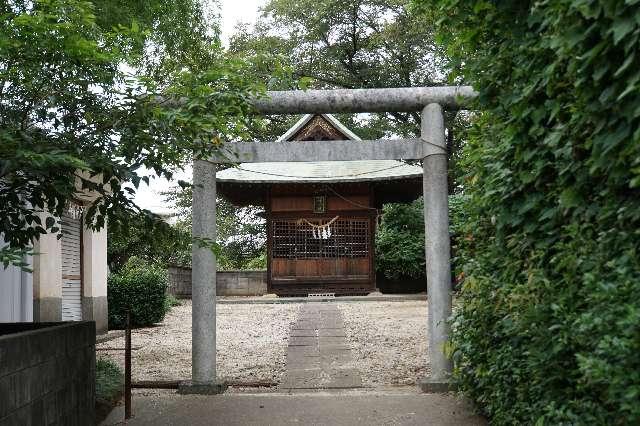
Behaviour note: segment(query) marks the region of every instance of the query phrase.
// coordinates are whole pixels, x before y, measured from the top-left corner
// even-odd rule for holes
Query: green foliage
[[[267,269],[267,259],[266,246],[257,256],[252,258],[245,262],[241,269]]]
[[[96,22],[102,28],[108,29],[117,26],[138,28],[141,36],[135,40],[126,40],[125,46],[131,53],[127,59],[131,65],[140,67],[156,81],[164,81],[171,71],[178,69],[200,67],[203,61],[210,59],[211,52],[210,45],[217,42],[219,31],[219,23],[208,4],[200,0],[91,0],[95,8]]]
[[[191,259],[191,227],[180,221],[173,225],[168,224],[158,217],[151,215],[139,214],[129,218],[126,227],[108,227],[107,261],[111,272],[118,272],[131,257],[135,256],[147,262],[164,266],[173,265],[190,265]]]
[[[106,14],[113,3],[104,1],[60,0],[39,0],[32,2],[7,1],[0,5],[0,198],[0,229],[5,243],[0,250],[0,262],[20,265],[16,250],[26,253],[41,234],[60,231],[57,221],[43,219],[43,210],[59,218],[66,205],[77,197],[79,189],[94,193],[98,197],[87,210],[87,225],[100,229],[108,219],[111,227],[126,227],[128,219],[140,211],[131,200],[141,181],[149,181],[148,173],[167,178],[194,157],[205,157],[220,150],[223,141],[243,138],[252,125],[250,99],[263,92],[265,85],[257,81],[249,64],[223,51],[207,27],[206,18],[197,1],[161,2],[126,2],[139,16]],[[194,19],[188,25],[174,26],[178,19]],[[124,64],[139,64],[132,72]]]
[[[96,399],[114,404],[119,400],[123,392],[124,382],[124,375],[122,370],[117,363],[110,359],[106,358],[98,358],[96,361]]]
[[[257,216],[263,209],[256,207],[236,207],[221,197],[217,200],[216,211],[217,237],[216,246],[217,266],[219,270],[248,269],[261,269],[266,268],[266,224],[263,217]],[[186,235],[191,233],[191,218],[192,188],[176,188],[163,193],[168,202],[172,203],[178,212],[180,218],[175,228]],[[173,256],[182,260],[181,265],[190,265],[191,259],[191,249],[189,245],[178,249]]]
[[[363,88],[429,86],[444,84],[443,59],[440,50],[434,42],[432,28],[423,22],[424,17],[416,18],[408,9],[406,0],[367,0],[352,2],[333,0],[269,0],[263,9],[263,15],[254,28],[239,27],[230,42],[230,50],[244,55],[265,54],[275,55],[292,68],[296,76],[311,88]],[[364,139],[374,139],[391,134],[413,136],[419,131],[419,114],[390,113],[386,114],[370,114],[365,121],[351,115],[341,114],[337,117]],[[292,122],[277,122],[275,137],[280,136]]]
[[[147,263],[141,259],[132,256],[124,266],[121,271],[110,275],[108,281],[109,329],[120,329],[126,327],[126,311],[130,310],[132,327],[141,326],[149,326],[162,321],[168,309],[166,291],[168,283],[166,270],[160,266]]]
[[[166,296],[165,303],[165,310],[167,313],[172,309],[170,308],[176,307],[181,305],[181,303],[176,297],[171,294],[167,294]]]
[[[417,7],[439,13],[438,33],[452,60],[453,78],[473,84],[480,94],[476,106],[482,113],[477,116],[463,154],[465,223],[459,246],[465,274],[461,306],[453,321],[452,344],[456,377],[464,391],[473,398],[495,424],[636,424],[640,423],[640,189],[640,2],[617,0],[567,0],[502,2],[449,0],[442,2],[415,0]]]
[[[425,261],[425,247],[423,206],[422,198],[409,204],[387,204],[383,206],[383,214],[381,223],[376,232],[376,260],[375,264],[376,270],[383,273],[386,278],[397,281],[406,278],[415,279],[426,278]]]
[[[400,281],[404,279],[426,279],[424,214],[423,199],[421,197],[410,204],[386,204],[383,208],[382,220],[376,232],[376,270],[383,273],[386,279]],[[450,230],[452,250],[452,262],[458,273],[462,272],[462,266],[468,262],[467,253],[464,248],[468,243],[468,235],[464,234],[464,227],[468,222],[466,210],[466,196],[462,194],[449,195]]]
[[[450,223],[449,228],[451,240],[451,258],[453,279],[455,284],[454,289],[459,290],[459,285],[464,279],[466,266],[473,262],[472,253],[469,248],[473,241],[472,226],[470,226],[469,204],[469,198],[465,193],[461,192],[449,196],[449,219]]]
[[[219,268],[223,270],[238,269],[251,269],[261,264],[260,257],[263,256],[263,263],[266,268],[266,226],[265,219],[256,215],[263,209],[255,207],[248,207],[238,208],[222,198],[217,206],[219,214],[217,218],[218,241],[220,245]]]

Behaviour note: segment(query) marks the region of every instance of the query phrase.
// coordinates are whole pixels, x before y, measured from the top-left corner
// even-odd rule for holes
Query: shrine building
[[[330,293],[337,295],[364,295],[376,289],[375,258],[375,236],[378,219],[383,204],[391,202],[410,202],[422,195],[423,168],[396,160],[361,160],[353,161],[245,163],[217,172],[218,193],[236,206],[262,206],[265,210],[267,229],[267,269],[268,291],[283,296],[305,296],[309,294]],[[300,141],[362,140],[330,114],[307,114],[277,140],[293,143]]]

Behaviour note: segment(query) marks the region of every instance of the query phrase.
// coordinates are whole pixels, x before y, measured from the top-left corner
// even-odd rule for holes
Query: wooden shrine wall
[[[338,294],[362,294],[372,291],[375,287],[375,279],[373,259],[376,211],[372,206],[372,198],[369,193],[326,195],[326,212],[319,214],[313,213],[313,193],[290,195],[274,195],[270,196],[268,227],[268,265],[270,290],[280,294],[303,294],[313,292],[332,292]],[[333,221],[323,232],[308,224],[323,225]]]

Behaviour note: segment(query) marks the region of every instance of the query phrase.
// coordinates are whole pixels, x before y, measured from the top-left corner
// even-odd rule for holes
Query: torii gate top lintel
[[[406,112],[421,111],[426,105],[434,103],[440,104],[444,109],[459,109],[465,106],[465,102],[477,95],[471,86],[434,86],[432,87],[417,87],[358,89],[312,90],[273,91],[267,92],[265,97],[254,100],[254,105],[257,111],[264,114],[338,113],[395,112]]]

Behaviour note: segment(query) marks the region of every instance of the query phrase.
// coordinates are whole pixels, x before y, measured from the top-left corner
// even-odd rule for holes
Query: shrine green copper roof
[[[421,177],[423,172],[421,167],[394,160],[361,160],[357,161],[288,162],[242,163],[235,167],[229,168],[218,172],[216,177],[219,182],[232,183],[253,183],[257,184],[288,183],[308,183],[315,182],[328,183],[351,182],[384,181],[415,178]],[[348,140],[360,140],[360,138],[348,129],[333,116],[329,114],[319,114]],[[310,122],[315,114],[307,114],[277,140],[282,141],[288,140]]]
[[[394,160],[361,160],[359,161],[293,162],[261,163],[242,163],[238,166],[223,170],[218,172],[216,177],[219,182],[240,183],[307,183],[316,182],[327,183],[350,182],[382,181],[422,177],[423,172],[421,167]]]

